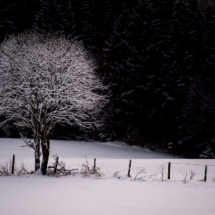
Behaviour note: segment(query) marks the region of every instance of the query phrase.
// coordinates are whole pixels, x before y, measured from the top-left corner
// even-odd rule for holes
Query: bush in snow
[[[0,164],[0,176],[9,176],[13,175],[12,172],[12,162],[10,159],[10,161],[4,164]],[[23,162],[20,167],[21,168],[16,167],[14,170],[14,175],[18,175],[19,176],[27,174],[31,174],[34,172],[32,171],[28,171],[28,170],[24,164]]]
[[[95,167],[94,169],[94,166],[90,167],[89,163],[86,156],[85,157],[86,159],[84,164],[82,164],[82,166],[81,173],[83,177],[87,177],[93,174],[94,174],[96,178],[100,178],[105,175],[101,172],[99,167]]]

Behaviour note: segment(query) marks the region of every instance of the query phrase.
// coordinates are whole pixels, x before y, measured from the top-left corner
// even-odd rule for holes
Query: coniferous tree
[[[146,19],[147,15],[147,4],[140,2],[139,7],[127,8],[125,4],[123,11],[116,23],[113,34],[106,43],[107,50],[105,54],[107,58],[108,64],[104,61],[105,65],[104,67],[108,68],[108,74],[107,72],[108,81],[111,82],[113,93],[112,101],[113,103],[113,116],[117,123],[118,130],[121,130],[118,135],[130,142],[134,142],[136,136],[138,136],[138,130],[136,126],[135,130],[133,124],[139,112],[143,111],[143,105],[144,101],[142,96],[144,90],[142,85],[146,75],[143,65],[147,58],[146,54],[149,37],[148,31],[149,27],[148,22]],[[137,135],[130,135],[130,133],[134,133]],[[118,129],[120,125],[121,129]]]

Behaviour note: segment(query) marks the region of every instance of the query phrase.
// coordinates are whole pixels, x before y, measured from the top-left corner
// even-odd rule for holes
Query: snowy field
[[[85,154],[91,166],[93,165],[93,159],[97,158],[97,164],[102,173],[102,178],[97,178],[93,175],[89,177],[83,177],[79,172],[73,176],[59,177],[44,176],[37,174],[18,176],[0,176],[0,215],[53,215],[67,215],[71,214],[78,215],[129,215],[133,214],[138,215],[142,214],[151,215],[215,215],[215,160],[189,159],[183,159],[166,154],[158,153],[138,147],[127,146],[123,143],[114,143],[110,142],[106,143],[51,140],[51,154],[58,154],[60,160],[65,161],[67,169],[76,168],[80,171],[85,160]],[[19,147],[25,144],[19,139],[2,139],[0,141],[0,164],[6,165],[15,153],[16,157],[16,168],[24,163],[28,170],[34,170],[34,159],[33,150],[26,147]],[[168,162],[171,162],[171,179],[167,181],[167,170]],[[203,182],[205,165],[208,165],[207,183]],[[131,178],[127,177],[129,160],[132,159],[131,172]],[[190,180],[191,171],[195,173],[193,180]],[[163,182],[162,180],[162,166],[164,170]],[[49,165],[52,165],[53,160],[51,156]],[[136,175],[141,169],[143,173]],[[183,181],[187,174],[186,182]]]

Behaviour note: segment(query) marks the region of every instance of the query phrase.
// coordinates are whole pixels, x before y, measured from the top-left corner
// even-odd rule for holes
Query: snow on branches
[[[26,32],[16,36],[12,36],[4,41],[0,46],[0,113],[8,118],[2,124],[9,120],[15,121],[17,126],[27,127],[31,129],[33,133],[35,148],[39,142],[49,150],[49,135],[56,124],[76,124],[87,128],[100,125],[95,116],[107,102],[108,98],[101,93],[107,89],[95,73],[95,63],[79,43],[67,40],[64,36],[41,34],[30,32]]]

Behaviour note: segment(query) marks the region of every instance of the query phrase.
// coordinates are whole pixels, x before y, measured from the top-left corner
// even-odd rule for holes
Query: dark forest
[[[215,13],[215,4],[209,0],[120,0],[116,1],[112,0],[0,0],[0,42],[11,35],[28,30],[43,32],[64,34],[68,39],[72,38],[82,43],[89,53],[96,61],[98,74],[111,91],[110,103],[104,108],[103,113],[100,117],[105,123],[99,129],[89,130],[78,127],[62,126],[58,125],[53,132],[52,139],[66,139],[96,141],[123,141],[131,145],[140,145],[157,151],[161,150],[169,153],[189,158],[215,158]],[[10,122],[0,128],[0,137],[19,137],[19,132],[31,135],[28,130],[19,129]],[[1,116],[0,121],[5,119]]]

